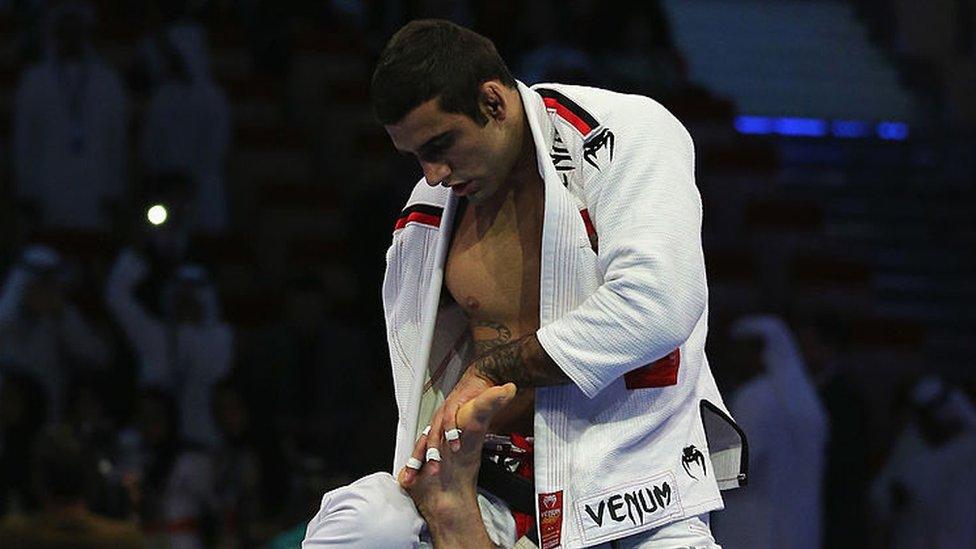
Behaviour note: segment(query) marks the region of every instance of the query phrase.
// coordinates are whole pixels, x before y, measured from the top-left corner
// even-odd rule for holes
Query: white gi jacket
[[[586,546],[619,538],[723,507],[719,490],[744,484],[746,463],[745,438],[728,415],[703,353],[707,326],[707,291],[701,242],[701,200],[694,182],[694,151],[689,133],[665,108],[648,98],[577,86],[540,84],[530,88],[518,83],[538,157],[538,166],[545,183],[538,340],[573,383],[537,389],[534,426],[536,506],[541,548]],[[393,474],[406,463],[424,419],[417,416],[426,376],[442,375],[453,384],[473,357],[465,318],[457,304],[440,302],[445,262],[458,201],[449,189],[419,181],[396,225],[382,290],[399,418]]]

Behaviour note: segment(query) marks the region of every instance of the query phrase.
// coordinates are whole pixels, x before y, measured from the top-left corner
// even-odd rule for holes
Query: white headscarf
[[[827,418],[813,384],[806,370],[806,365],[799,346],[793,333],[780,318],[772,315],[757,315],[743,318],[735,322],[730,330],[733,338],[756,337],[764,342],[762,355],[765,371],[782,403],[784,409],[818,426],[821,431],[826,430]]]

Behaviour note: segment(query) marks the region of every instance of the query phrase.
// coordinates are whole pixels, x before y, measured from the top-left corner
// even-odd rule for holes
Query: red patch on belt
[[[563,500],[563,490],[551,493],[538,493],[539,524],[540,536],[540,549],[551,549],[560,546],[561,542],[562,512]]]
[[[675,349],[671,353],[652,363],[633,370],[623,375],[627,389],[655,388],[676,385],[677,381],[680,362],[680,349]]]

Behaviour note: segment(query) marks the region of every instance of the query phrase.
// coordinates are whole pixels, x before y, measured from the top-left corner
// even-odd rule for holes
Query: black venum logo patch
[[[687,474],[692,478],[696,480],[700,478],[693,473],[700,470],[702,477],[707,476],[707,470],[706,461],[702,452],[693,445],[689,445],[683,449],[681,460],[682,460],[682,466]]]

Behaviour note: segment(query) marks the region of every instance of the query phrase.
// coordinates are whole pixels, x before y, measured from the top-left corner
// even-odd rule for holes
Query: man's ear
[[[487,118],[498,121],[504,120],[507,115],[508,102],[504,91],[504,87],[500,82],[494,81],[489,81],[482,84],[479,95],[479,105],[482,111]]]

